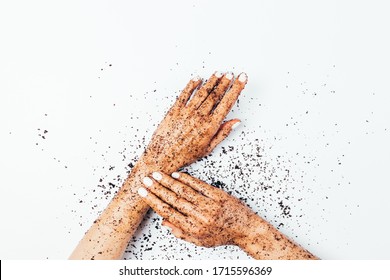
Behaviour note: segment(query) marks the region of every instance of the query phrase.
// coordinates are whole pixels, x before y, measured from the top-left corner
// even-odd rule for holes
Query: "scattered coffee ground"
[[[309,197],[315,195],[316,178],[311,175],[311,170],[319,166],[316,157],[312,155],[305,155],[291,151],[287,151],[281,154],[275,154],[272,147],[280,141],[285,140],[275,135],[273,131],[263,129],[261,124],[247,128],[245,123],[252,122],[246,119],[242,119],[243,125],[226,140],[210,155],[181,170],[222,189],[235,196],[251,207],[257,213],[293,239],[300,238],[294,229],[303,227],[308,233],[315,226],[307,222],[304,206],[310,204]],[[97,217],[116,193],[134,166],[149,140],[145,136],[156,128],[157,124],[153,122],[150,113],[145,114],[151,118],[144,123],[154,123],[144,130],[130,126],[125,128],[132,131],[132,138],[128,137],[128,133],[119,131],[123,138],[123,149],[114,151],[110,146],[104,148],[99,146],[96,139],[89,137],[91,144],[97,146],[93,151],[105,158],[108,153],[119,153],[122,164],[113,163],[105,160],[106,165],[94,166],[92,172],[93,177],[99,174],[96,185],[92,190],[81,187],[79,192],[73,194],[74,198],[71,211],[75,218],[79,220],[79,225],[87,228],[92,223],[91,216]],[[243,259],[250,258],[236,246],[224,246],[213,248],[202,248],[180,240],[174,237],[168,230],[161,227],[161,219],[153,211],[149,211],[129,244],[124,259]],[[251,110],[263,107],[258,97],[245,96],[246,107],[241,109],[242,102],[238,101],[233,110],[239,114],[243,110],[248,110],[248,103]],[[298,115],[291,116],[286,125],[300,133],[299,123],[305,118],[310,118],[312,111],[308,108]],[[301,82],[302,94],[316,98],[325,91],[314,92],[306,87],[305,82]],[[155,100],[159,90],[153,89],[144,94],[143,99],[148,100]],[[341,166],[344,155],[340,155],[335,161],[335,167],[329,171],[333,173],[337,166]],[[39,128],[38,133],[39,139],[45,139],[49,131]],[[129,112],[129,124],[134,119],[140,119],[139,115]],[[77,213],[85,212],[85,207],[90,210],[90,216],[85,217]],[[330,200],[331,194],[325,190],[324,201]],[[335,94],[335,89],[327,90],[327,94]],[[338,133],[338,125],[335,124],[333,133]],[[160,112],[168,108],[153,108]],[[324,207],[322,211],[328,210],[322,204],[315,207]],[[258,138],[260,130],[265,137]],[[159,98],[173,99],[168,96],[160,96]],[[59,158],[53,157],[54,161],[61,162]],[[331,143],[326,143],[323,147],[328,147]],[[130,94],[130,99],[143,97],[134,97]],[[302,166],[308,166],[303,171]],[[327,88],[327,84],[321,86]],[[286,90],[290,90],[287,84]],[[364,123],[369,124],[368,120]]]

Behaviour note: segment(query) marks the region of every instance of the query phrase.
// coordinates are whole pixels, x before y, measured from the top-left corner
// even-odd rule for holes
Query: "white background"
[[[228,116],[242,118],[243,124],[223,143],[246,150],[257,137],[260,141],[268,168],[280,168],[278,154],[295,177],[282,190],[298,200],[290,206],[294,217],[290,219],[279,216],[280,206],[272,201],[277,192],[263,193],[255,191],[255,185],[265,179],[260,172],[245,174],[253,184],[247,185],[251,207],[276,225],[283,221],[282,231],[321,258],[330,259],[389,259],[390,229],[388,221],[390,188],[388,174],[390,155],[389,77],[390,51],[388,4],[383,1],[72,1],[0,1],[0,168],[1,184],[0,207],[0,259],[66,259],[90,224],[110,199],[95,191],[101,177],[107,180],[121,173],[122,180],[126,175],[127,160],[142,153],[143,136],[147,141],[166,110],[189,79],[195,75],[206,78],[216,70],[248,73],[249,81],[237,108]],[[126,258],[169,259],[244,259],[248,257],[237,248],[202,249],[178,240],[157,226],[160,222],[152,213],[135,237]],[[229,185],[231,163],[223,161],[216,176]],[[202,178],[202,170],[213,172],[206,160],[192,166],[190,171]],[[148,242],[153,242],[153,250],[143,252],[144,234],[150,234]],[[218,159],[221,147],[215,151],[214,160]]]

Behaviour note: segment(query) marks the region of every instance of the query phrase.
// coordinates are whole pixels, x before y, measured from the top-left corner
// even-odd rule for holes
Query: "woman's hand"
[[[200,78],[194,78],[189,82],[156,130],[141,160],[148,166],[160,170],[171,172],[191,163],[202,157],[209,154],[224,138],[226,138],[234,126],[240,122],[237,118],[221,124],[244,88],[247,81],[247,75],[242,73],[234,81],[234,77],[232,73],[223,74],[216,71],[204,85]]]
[[[143,182],[147,189],[140,188],[139,193],[150,206],[160,215],[165,219],[164,224],[172,228],[172,233],[177,237],[193,243],[200,246],[210,247],[228,244],[234,244],[237,239],[245,236],[245,232],[250,226],[256,215],[249,208],[236,198],[231,196],[222,190],[209,185],[187,174],[175,172],[171,177],[163,173],[157,172],[153,172],[152,176],[154,180],[148,177],[144,178]]]
[[[173,234],[177,237],[201,246],[209,247],[232,244],[237,245],[254,257],[260,259],[315,259],[313,255],[287,238],[236,198],[223,191],[184,173],[173,172],[171,176],[158,172],[153,172],[152,179],[146,176],[143,181],[145,187],[138,190],[139,195],[160,215],[164,218],[163,224],[171,228]]]

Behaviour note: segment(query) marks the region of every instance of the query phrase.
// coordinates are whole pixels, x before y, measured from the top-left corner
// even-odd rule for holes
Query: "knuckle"
[[[216,217],[214,215],[210,214],[205,214],[207,215],[203,215],[203,219],[204,217],[203,221],[206,226],[211,226],[215,224],[216,222]]]

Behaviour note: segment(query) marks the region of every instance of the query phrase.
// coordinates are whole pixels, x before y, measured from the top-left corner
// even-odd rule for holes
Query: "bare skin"
[[[200,78],[195,78],[189,82],[154,133],[150,142],[144,153],[121,188],[103,212],[95,221],[71,254],[70,259],[118,259],[122,257],[130,239],[142,220],[149,207],[137,194],[137,190],[142,184],[142,179],[153,170],[157,170],[170,173],[207,155],[231,132],[232,126],[241,121],[234,119],[221,124],[236,101],[239,95],[244,88],[248,77],[244,74],[240,74],[235,80],[233,75],[229,73],[225,74],[214,73],[204,85]]]
[[[173,234],[177,237],[200,246],[209,247],[224,245],[237,245],[253,257],[257,259],[318,259],[312,254],[293,242],[266,221],[257,215],[239,200],[225,192],[187,174],[174,172],[171,177],[161,172],[152,172],[153,179],[146,177],[143,181],[145,188],[140,188],[138,193],[156,212],[164,218],[163,225],[170,227]]]

